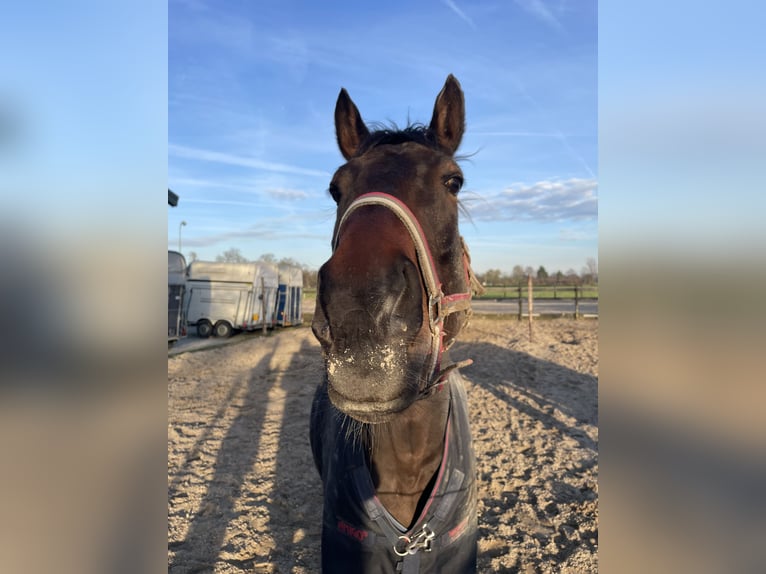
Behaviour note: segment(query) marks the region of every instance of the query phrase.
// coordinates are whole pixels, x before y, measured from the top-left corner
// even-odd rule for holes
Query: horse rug
[[[406,529],[391,516],[376,496],[363,445],[352,437],[347,437],[342,424],[343,417],[331,406],[326,383],[319,387],[314,399],[311,418],[311,439],[313,455],[324,484],[324,503],[322,537],[322,569],[325,574],[335,573],[460,573],[475,572],[477,545],[477,500],[474,457],[469,427],[466,392],[459,371],[453,370],[441,392],[450,392],[449,414],[445,434],[443,457],[429,497],[412,528]]]

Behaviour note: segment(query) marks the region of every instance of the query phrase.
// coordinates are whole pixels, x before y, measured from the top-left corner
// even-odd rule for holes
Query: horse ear
[[[336,103],[335,114],[335,122],[336,134],[338,145],[342,154],[346,160],[350,160],[356,153],[359,147],[369,134],[369,132],[362,120],[360,113],[345,89],[341,89]]]
[[[437,97],[430,126],[430,130],[435,134],[438,144],[452,155],[459,147],[465,128],[465,111],[464,96],[458,80],[450,73],[444,86]]]

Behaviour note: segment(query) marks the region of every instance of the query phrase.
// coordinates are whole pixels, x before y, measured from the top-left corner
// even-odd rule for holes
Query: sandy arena
[[[320,348],[307,325],[246,338],[231,344],[168,357],[168,571],[173,574],[202,573],[280,573],[313,574],[319,572],[322,500],[320,481],[313,465],[308,436],[308,421],[313,393],[323,371]],[[598,569],[598,320],[538,320],[534,325],[534,341],[529,340],[528,324],[512,318],[475,317],[461,334],[451,353],[453,360],[474,358],[474,364],[462,370],[468,391],[479,480],[479,572],[558,573],[595,573]]]

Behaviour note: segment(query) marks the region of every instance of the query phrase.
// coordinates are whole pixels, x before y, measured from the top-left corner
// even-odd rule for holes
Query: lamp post
[[[185,220],[180,222],[179,228],[178,249],[179,253],[183,252],[182,251],[181,231],[183,226],[186,226],[186,222]]]

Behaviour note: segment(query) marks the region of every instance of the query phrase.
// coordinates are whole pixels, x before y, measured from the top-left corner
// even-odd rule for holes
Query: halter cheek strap
[[[472,292],[480,293],[484,290],[470,267],[470,255],[462,237],[461,242],[466,280],[470,290],[468,292],[445,295],[429,246],[422,228],[412,211],[399,199],[389,194],[373,192],[362,195],[352,202],[339,221],[333,243],[333,253],[337,248],[341,228],[352,212],[360,207],[371,205],[384,206],[396,215],[408,231],[415,247],[419,267],[428,299],[428,318],[431,335],[431,345],[429,374],[430,380],[421,392],[421,396],[427,396],[442,386],[447,374],[455,368],[471,364],[471,360],[464,361],[441,368],[441,356],[445,349],[444,340],[444,318],[455,312],[463,311],[470,315]]]

